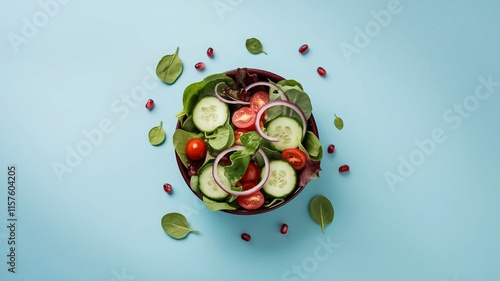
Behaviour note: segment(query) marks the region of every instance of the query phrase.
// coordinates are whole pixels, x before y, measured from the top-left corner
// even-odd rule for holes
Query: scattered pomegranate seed
[[[282,224],[280,231],[282,234],[286,234],[288,231],[288,225],[286,224]]]
[[[149,99],[145,105],[146,108],[148,109],[152,109],[154,105],[154,100],[150,99]]]
[[[350,169],[348,165],[343,165],[339,167],[339,172],[342,173],[348,172]]]
[[[241,239],[247,242],[249,242],[251,240],[251,236],[249,234],[245,233],[244,233],[242,234],[241,235]]]
[[[211,47],[210,46],[207,50],[207,56],[211,58],[214,56],[214,49]]]
[[[307,44],[303,44],[299,49],[299,51],[298,49],[299,53],[303,54],[308,51],[308,46]]]
[[[331,144],[330,144],[327,149],[327,151],[329,154],[333,154],[335,150],[335,145]]]
[[[171,184],[167,183],[166,182],[163,186],[165,192],[170,194],[172,192],[172,188]]]
[[[319,67],[318,66],[317,71],[320,76],[325,76],[327,72],[326,71],[323,67]]]
[[[204,69],[205,65],[203,62],[199,62],[195,64],[195,68],[198,70],[200,70]]]

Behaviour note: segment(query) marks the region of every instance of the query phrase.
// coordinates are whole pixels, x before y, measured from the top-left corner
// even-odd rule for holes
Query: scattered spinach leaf
[[[267,55],[267,54],[263,49],[262,43],[257,39],[255,38],[250,38],[246,40],[246,47],[249,52],[253,54],[258,54],[263,53]]]
[[[339,117],[335,114],[334,113],[335,117],[334,122],[335,127],[339,130],[342,130],[343,126],[344,128],[344,123],[342,119],[342,118]]]
[[[323,233],[324,233],[324,229],[326,225],[330,224],[333,220],[334,216],[334,211],[333,207],[331,203],[325,196],[321,195],[317,195],[310,201],[309,208],[309,212],[312,219],[315,223],[320,225]]]
[[[181,239],[187,236],[191,232],[200,232],[197,230],[191,229],[185,216],[179,213],[168,213],[162,217],[161,224],[164,230],[167,234],[173,238],[177,239]]]
[[[166,138],[166,134],[163,128],[162,127],[162,121],[160,121],[160,125],[158,126],[153,127],[149,132],[148,135],[150,143],[155,146],[162,144]]]
[[[178,46],[173,54],[165,55],[159,62],[156,69],[156,73],[159,78],[164,82],[168,84],[173,84],[178,78],[181,74],[183,69],[183,65],[182,61],[178,55],[179,46]]]

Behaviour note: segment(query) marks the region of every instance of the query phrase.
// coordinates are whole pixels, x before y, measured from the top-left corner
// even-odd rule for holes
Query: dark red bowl
[[[296,197],[305,187],[299,187],[294,190],[294,192],[286,197],[285,200],[272,206],[268,207],[262,207],[258,209],[254,210],[247,210],[243,209],[233,210],[223,210],[223,212],[239,215],[249,215],[260,214],[268,212],[276,209],[286,204]],[[249,74],[254,74],[258,76],[259,80],[277,82],[284,79],[284,78],[276,74],[263,70],[249,68],[245,68]],[[176,152],[176,158],[178,166],[184,180],[188,186],[191,191],[202,201],[202,193],[193,191],[190,187],[190,176],[188,175],[188,171],[181,161],[179,157]],[[319,138],[319,135],[315,120],[312,114],[311,115],[307,122],[308,130],[312,132]],[[226,75],[233,78],[237,70],[236,69],[225,72]],[[176,127],[177,129],[180,128],[180,123],[178,120]]]

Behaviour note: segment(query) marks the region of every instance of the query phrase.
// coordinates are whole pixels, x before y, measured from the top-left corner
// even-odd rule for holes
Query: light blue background
[[[60,1],[48,17],[41,4],[49,0],[0,2],[0,36],[0,280],[72,280],[254,280],[380,280],[435,281],[494,280],[500,276],[499,174],[500,140],[500,87],[495,86],[490,96],[479,102],[466,118],[452,112],[456,103],[471,102],[480,77],[500,81],[499,3],[495,1],[418,1],[402,0],[386,26],[375,24],[373,13],[388,9],[393,1],[251,1],[247,0],[173,1]],[[185,86],[208,75],[239,67],[261,68],[301,82],[311,97],[323,147],[333,142],[337,148],[334,155],[325,154],[320,179],[314,181],[291,203],[271,213],[245,217],[207,211],[187,188],[177,170],[171,139]],[[17,273],[7,273],[7,165],[17,165]],[[96,130],[104,120],[111,123],[112,131],[104,134],[93,150],[58,181],[52,163],[66,164],[66,154],[87,139],[81,130]],[[173,52],[178,45],[185,70],[175,85],[165,85],[150,74],[162,56]],[[329,197],[335,208],[335,219],[323,235],[306,210],[309,200],[319,193]],[[201,231],[180,241],[169,238],[160,227],[161,216],[173,211],[185,213],[192,227]],[[419,165],[392,188],[384,176],[388,172],[397,175],[401,160],[413,156]],[[150,146],[146,133],[162,119],[169,139],[160,147]],[[343,43],[355,47],[356,29],[371,31],[370,42],[347,57],[340,48]],[[415,142],[431,138],[435,129],[443,131],[446,139],[425,156]],[[268,55],[250,55],[244,47],[245,38],[259,37]],[[146,81],[150,90],[128,106],[122,101]],[[342,132],[333,127],[334,112],[346,121]],[[25,37],[22,30],[35,20],[40,26]],[[175,192],[169,196],[161,189],[164,182],[172,183]],[[336,168],[345,163],[351,166],[350,174],[339,174]],[[148,97],[157,102],[152,112],[143,108]],[[26,39],[17,46],[10,43],[13,33]],[[285,237],[278,232],[283,221],[291,227]],[[303,56],[296,51],[305,42],[311,50]],[[249,244],[238,237],[243,231],[253,235]],[[213,59],[207,58],[205,51],[210,45],[216,51]],[[205,71],[194,70],[194,63],[205,61]],[[323,79],[316,72],[319,65],[329,73]],[[320,240],[333,243],[332,249],[324,249]],[[463,121],[447,121],[443,114]]]

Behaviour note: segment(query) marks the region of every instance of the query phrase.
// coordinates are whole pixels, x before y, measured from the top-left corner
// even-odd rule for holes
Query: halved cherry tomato
[[[269,95],[267,92],[263,91],[258,91],[252,95],[250,99],[250,105],[251,109],[255,112],[259,112],[258,111],[263,105],[269,101]]]
[[[199,138],[193,138],[188,141],[186,145],[186,154],[189,159],[194,160],[200,160],[204,158],[205,158],[207,152],[207,148],[206,144],[203,139]]]
[[[240,142],[240,137],[245,133],[250,131],[246,129],[236,129],[234,132],[235,139],[234,144],[237,145],[242,145],[241,140]]]
[[[307,159],[307,157],[305,153],[299,149],[295,148],[288,148],[283,151],[281,155],[281,158],[289,163],[293,166],[295,170],[299,170],[303,168],[305,166]]]
[[[255,129],[255,127],[256,113],[249,107],[243,107],[234,112],[234,113],[232,117],[232,123],[238,128],[246,129],[251,130]]]
[[[253,162],[249,162],[249,163],[244,175],[243,176],[240,180],[243,182],[257,182],[260,178],[260,170],[258,166]]]
[[[259,208],[264,204],[265,200],[263,193],[259,190],[249,195],[238,196],[237,199],[238,204],[245,209],[250,210],[254,210]]]

